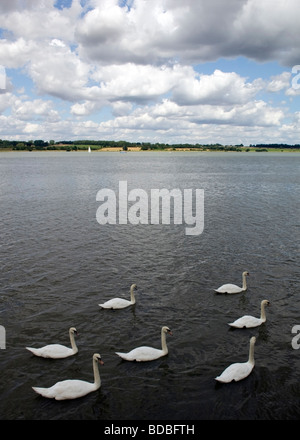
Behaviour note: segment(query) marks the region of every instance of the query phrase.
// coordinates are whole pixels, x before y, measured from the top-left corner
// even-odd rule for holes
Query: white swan
[[[233,294],[242,292],[247,290],[246,277],[250,275],[249,272],[246,271],[242,273],[242,287],[232,284],[225,284],[221,286],[217,289],[215,289],[215,292],[222,293]]]
[[[172,335],[171,330],[167,326],[163,326],[161,330],[161,341],[162,349],[158,349],[146,346],[141,346],[134,349],[127,353],[116,352],[116,354],[125,360],[130,361],[136,361],[138,362],[149,361],[157,359],[168,354],[168,350],[166,342],[166,333]]]
[[[86,381],[80,380],[73,380],[73,379],[61,381],[48,388],[36,387],[32,387],[35,392],[43,396],[43,397],[52,398],[59,400],[75,399],[86,395],[100,388],[101,382],[98,366],[98,361],[102,366],[104,363],[101,359],[100,354],[96,353],[93,356],[93,362],[94,382],[92,383]]]
[[[244,328],[242,327],[250,328],[259,326],[266,321],[265,306],[269,306],[270,302],[268,300],[265,300],[261,301],[261,314],[260,318],[257,318],[249,315],[245,315],[242,317],[229,324],[230,326],[238,328]]]
[[[255,364],[254,357],[254,346],[257,339],[253,336],[250,340],[249,357],[248,361],[243,363],[236,363],[232,364],[225,369],[220,376],[218,376],[214,379],[223,383],[228,383],[232,381],[239,381],[247,377],[251,373],[253,369]]]
[[[101,304],[98,305],[101,307],[107,309],[121,309],[129,306],[135,304],[136,300],[135,301],[134,291],[138,289],[137,288],[136,284],[132,284],[130,290],[130,296],[131,296],[130,300],[128,300],[121,298],[114,298],[105,302]]]
[[[26,349],[33,353],[35,355],[40,357],[57,359],[61,358],[65,358],[73,355],[77,353],[78,351],[76,344],[74,335],[77,334],[76,328],[72,326],[69,330],[70,340],[71,344],[71,348],[58,344],[52,344],[39,348],[26,347]]]

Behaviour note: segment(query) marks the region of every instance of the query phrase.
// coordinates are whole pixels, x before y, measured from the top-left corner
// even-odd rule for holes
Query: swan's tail
[[[122,358],[122,359],[127,360],[128,360],[127,355],[127,353],[117,352],[114,353],[116,354]]]
[[[39,356],[40,355],[39,353],[39,349],[34,348],[30,347],[25,347],[25,348],[35,355]]]
[[[215,380],[222,383],[228,383],[229,381],[224,379],[220,376],[216,376],[218,377],[215,377]]]
[[[32,387],[33,390],[37,393],[43,396],[43,397],[52,398],[55,396],[51,395],[51,393],[49,393],[49,389],[48,388],[38,387]]]

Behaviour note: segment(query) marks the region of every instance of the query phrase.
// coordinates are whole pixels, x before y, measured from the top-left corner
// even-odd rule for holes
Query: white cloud
[[[112,102],[112,104],[111,104],[114,116],[122,116],[126,115],[130,113],[132,109],[132,103],[128,102],[116,101],[118,102]]]
[[[26,123],[23,129],[23,133],[26,134],[33,135],[40,131],[40,126],[38,124],[34,123]]]
[[[246,80],[235,73],[226,73],[216,69],[212,75],[199,75],[199,77],[187,77],[177,85],[174,90],[174,99],[181,104],[215,104],[219,105],[226,104],[238,104],[247,102],[254,97],[262,87],[262,81],[256,81],[252,83],[247,83]]]
[[[50,43],[51,46],[61,47],[65,47],[65,43],[62,40],[58,39],[54,38],[56,39],[52,39]]]
[[[232,44],[232,48],[236,46],[235,50],[246,56],[259,61],[278,60],[283,64],[291,66],[299,60],[300,50],[300,36],[297,30],[300,11],[300,4],[298,0],[277,0],[275,3],[271,0],[251,0],[245,3],[241,13],[234,22],[233,31],[236,36],[236,45]]]
[[[0,113],[4,112],[5,110],[10,108],[14,103],[15,98],[12,93],[7,92],[5,93],[0,93]]]
[[[15,38],[23,38],[29,41],[35,40],[40,41],[47,38],[55,38],[70,41],[74,41],[74,24],[80,15],[82,10],[79,0],[73,0],[71,8],[60,10],[53,7],[54,0],[43,0],[37,1],[33,0],[19,1],[4,0],[4,4],[0,9],[0,27],[8,30],[13,34]],[[7,3],[12,3],[8,8]],[[2,0],[1,5],[3,4]]]
[[[100,108],[101,107],[94,102],[93,102],[85,100],[83,103],[78,102],[71,106],[71,112],[73,115],[80,116],[85,116],[89,115]]]
[[[176,65],[171,67],[163,66],[158,67],[150,65],[138,65],[131,63],[127,63],[122,65],[111,65],[100,68],[94,73],[93,78],[99,82],[101,87],[101,94],[107,98],[113,100],[117,99],[140,102],[150,100],[154,100],[163,95],[170,92],[178,83],[184,79],[187,74],[191,76],[192,68],[188,67]]]
[[[81,61],[79,57],[68,47],[53,45],[48,44],[39,48],[34,54],[28,67],[28,72],[35,83],[39,94],[46,93],[64,99],[71,101],[75,101],[78,99],[83,99],[85,95],[85,89],[88,78],[90,67]]]
[[[198,125],[207,124],[211,125],[222,124],[237,126],[258,126],[262,127],[271,126],[278,126],[284,115],[281,110],[270,107],[263,101],[256,101],[237,106],[218,106],[212,105],[190,106],[181,106],[167,99],[163,103],[155,106],[139,108],[134,111],[129,115],[118,117],[112,120],[103,123],[103,127],[108,126],[118,128],[130,127],[139,130],[144,128],[149,129],[168,129],[176,127],[180,128],[181,125],[186,124]]]
[[[0,39],[0,63],[7,68],[17,68],[21,67],[30,61],[32,54],[38,49],[38,45],[31,41],[27,41],[21,37],[16,40],[12,41],[5,39]]]
[[[41,99],[36,99],[32,101],[23,101],[20,99],[15,99],[12,108],[12,112],[15,117],[21,120],[34,120],[35,118],[39,119],[43,119],[45,118],[49,121],[55,122],[59,120],[59,116],[57,111],[53,110],[53,105],[51,101],[45,101]]]
[[[76,36],[79,43],[81,56],[103,63],[134,62],[145,63],[163,63],[168,59],[179,59],[183,62],[198,62],[217,59],[221,56],[245,56],[261,61],[276,59],[289,65],[297,64],[300,57],[300,38],[297,18],[300,14],[300,3],[296,0],[277,0],[275,6],[272,0],[230,0],[223,2],[217,0],[203,1],[186,0],[185,2],[170,0],[135,1],[130,10],[117,7],[117,0],[111,1],[97,2],[95,9],[89,11],[77,25]]]
[[[291,83],[291,73],[289,72],[283,72],[282,74],[274,76],[271,77],[271,79],[267,85],[266,90],[270,92],[278,92],[284,89],[288,89],[290,87]]]
[[[83,20],[79,22],[76,30],[77,36],[83,44],[93,45],[95,44],[100,45],[114,41],[119,41],[122,36],[124,31],[124,27],[127,27],[126,13],[119,7],[117,2],[104,0],[99,7],[91,10],[84,16]]]

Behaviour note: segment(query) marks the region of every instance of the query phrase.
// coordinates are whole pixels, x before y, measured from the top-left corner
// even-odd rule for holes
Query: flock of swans
[[[73,399],[82,397],[100,388],[101,382],[98,365],[104,364],[99,353],[93,354],[93,362],[94,382],[90,382],[72,379],[60,381],[48,388],[36,387],[32,387],[35,392],[45,397],[60,400]],[[168,354],[168,348],[166,342],[166,334],[172,335],[171,331],[167,326],[163,326],[161,330],[161,349],[146,346],[142,346],[135,348],[127,353],[119,352],[115,353],[126,361],[132,361],[143,362],[155,360]],[[226,383],[234,381],[239,381],[247,377],[252,371],[255,365],[254,356],[254,346],[257,339],[253,336],[250,340],[249,357],[247,361],[242,363],[234,363],[228,366],[220,375],[214,379],[219,382]],[[75,340],[75,336],[77,333],[75,326],[69,329],[71,348],[60,344],[52,344],[39,348],[26,347],[26,349],[36,356],[55,359],[61,359],[77,354],[78,350]],[[248,315],[244,315],[228,325],[238,328],[251,328],[259,326],[266,321],[265,307],[271,304],[267,299],[261,302],[261,314],[259,318]],[[122,309],[130,306],[136,303],[134,292],[137,290],[136,284],[132,284],[130,290],[130,300],[119,298],[115,298],[98,305],[104,309]],[[232,284],[225,284],[214,291],[218,293],[233,294],[243,292],[247,290],[246,277],[250,274],[247,272],[243,272],[242,277],[242,287]]]

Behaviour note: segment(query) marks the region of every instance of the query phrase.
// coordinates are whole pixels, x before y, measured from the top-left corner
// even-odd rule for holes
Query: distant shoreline
[[[94,148],[93,149],[91,145],[91,153],[113,152],[117,153],[144,152],[142,153],[153,152],[158,152],[156,153],[165,152],[188,152],[195,153],[216,152],[232,153],[236,152],[243,153],[259,153],[263,152],[284,153],[300,153],[300,148],[267,148],[245,147],[241,147],[238,149],[225,149],[193,148],[178,148],[174,147],[166,148],[161,148],[149,149],[145,150],[139,147],[129,147],[125,150],[120,147],[112,147]],[[0,148],[0,153],[7,152],[77,152],[88,152],[88,148],[81,148],[75,149],[67,147],[66,148],[60,147],[58,148],[51,148],[35,149],[37,148],[27,149]]]
[[[131,142],[123,140],[91,140],[85,139],[73,141],[71,140],[64,140],[56,141],[54,140],[46,141],[42,139],[23,141],[12,140],[12,141],[0,139],[0,151],[64,151],[117,152],[164,151],[169,152],[173,151],[186,152],[251,152],[283,152],[287,151],[292,152],[300,152],[300,144],[274,143],[260,143],[244,145],[243,143],[235,144],[207,143],[176,143],[170,144],[166,143],[136,142]]]

